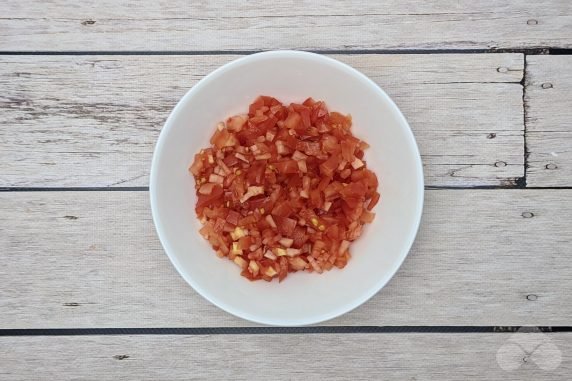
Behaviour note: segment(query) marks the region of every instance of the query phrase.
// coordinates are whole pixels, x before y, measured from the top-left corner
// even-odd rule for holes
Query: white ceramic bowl
[[[295,51],[275,51],[250,55],[229,63],[214,71],[189,90],[173,110],[160,134],[153,157],[150,180],[150,194],[153,217],[159,237],[168,256],[181,275],[198,293],[225,311],[251,321],[271,325],[294,326],[318,323],[341,315],[361,305],[381,289],[391,278],[404,260],[415,238],[422,212],[424,186],[421,160],[415,140],[406,120],[391,99],[372,81],[356,70],[338,61],[321,55]],[[200,225],[193,212],[196,199],[193,179],[187,169],[195,153],[207,146],[217,123],[234,114],[246,112],[249,104],[259,95],[270,95],[283,102],[302,101],[309,96],[326,102],[329,110],[352,114],[354,134],[372,146],[365,154],[368,165],[379,176],[381,200],[374,210],[376,217],[373,223],[366,227],[362,236],[351,245],[352,258],[343,270],[335,269],[320,275],[303,272],[291,274],[282,282],[251,282],[240,276],[240,271],[233,262],[218,257],[198,232]]]

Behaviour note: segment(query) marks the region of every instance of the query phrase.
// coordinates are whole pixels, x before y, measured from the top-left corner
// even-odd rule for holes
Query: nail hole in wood
[[[490,133],[487,135],[487,139],[494,139],[496,137],[496,133]]]
[[[548,89],[553,88],[553,84],[551,83],[544,83],[540,86],[544,89]]]
[[[96,21],[92,20],[84,20],[86,21],[82,21],[81,24],[85,26],[90,25],[92,25],[96,23]]]
[[[557,166],[555,164],[549,163],[551,164],[548,164],[544,167],[549,170],[553,170],[557,169]]]
[[[538,23],[538,21],[534,19],[529,19],[528,21],[527,19],[527,24],[530,25],[537,25]]]
[[[498,67],[497,70],[497,72],[501,73],[505,73],[508,72],[508,68],[504,67]]]
[[[117,360],[122,360],[130,358],[130,356],[128,355],[114,355],[113,358]]]
[[[530,301],[536,301],[538,298],[538,296],[533,294],[530,294],[526,296],[526,299]]]
[[[531,212],[524,212],[521,214],[523,218],[530,218],[534,217],[534,214]]]
[[[494,163],[495,167],[503,167],[507,166],[507,163],[503,161],[498,161]]]

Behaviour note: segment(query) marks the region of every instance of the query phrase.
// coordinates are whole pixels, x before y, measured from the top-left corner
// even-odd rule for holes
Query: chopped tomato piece
[[[282,160],[284,161],[277,162],[273,164],[277,171],[282,174],[294,174],[299,172],[298,165],[296,161],[294,160]]]
[[[219,185],[215,185],[212,189],[211,193],[209,194],[199,194],[198,196],[198,200],[196,206],[197,208],[209,205],[213,203],[214,201],[218,200],[222,197],[223,193],[223,188]]]

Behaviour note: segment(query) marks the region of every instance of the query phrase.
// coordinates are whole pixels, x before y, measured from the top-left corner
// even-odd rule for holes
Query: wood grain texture
[[[527,176],[527,186],[572,186],[572,70],[572,56],[533,56],[527,57],[527,74],[525,98],[527,110],[527,146],[529,154]]]
[[[0,56],[0,158],[0,187],[117,186],[144,186],[148,184],[148,174],[153,147],[165,119],[180,97],[203,76],[237,56]],[[414,130],[423,158],[427,185],[467,186],[512,184],[524,174],[524,152],[522,87],[519,83],[523,74],[523,55],[517,54],[446,55],[338,55],[334,57],[350,64],[368,75],[390,94],[400,107]]]
[[[492,0],[476,1],[454,1],[412,3],[395,0],[380,2],[356,0],[342,2],[281,0],[270,3],[258,1],[190,2],[181,0],[164,2],[123,0],[119,1],[107,0],[95,3],[83,2],[70,6],[67,0],[34,0],[23,3],[17,0],[6,0],[1,4],[0,33],[0,50],[15,51],[190,51],[281,49],[452,49],[548,47],[572,47],[572,12],[569,0],[550,0],[539,2],[524,2],[517,0],[502,2]]]
[[[40,374],[43,378],[83,380],[91,379],[106,380],[130,379],[147,380],[167,379],[172,380],[296,380],[350,380],[462,380],[568,380],[572,369],[572,333],[519,333],[447,334],[332,334],[292,335],[117,336],[0,337],[0,356],[3,360],[0,376],[6,380],[33,380]],[[533,353],[529,357],[517,344]]]
[[[176,272],[164,253],[156,237],[150,215],[147,192],[10,192],[0,193],[0,208],[3,212],[0,227],[0,328],[178,327],[205,327],[248,326],[252,324],[229,315],[210,304],[192,290]],[[426,192],[426,205],[419,235],[409,256],[395,277],[382,291],[361,307],[325,324],[332,325],[572,325],[572,263],[569,259],[571,241],[570,218],[572,211],[572,190],[515,190],[435,190]]]

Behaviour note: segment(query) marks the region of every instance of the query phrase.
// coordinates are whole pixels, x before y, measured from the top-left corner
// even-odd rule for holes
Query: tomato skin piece
[[[286,159],[288,160],[284,160],[274,163],[273,165],[279,173],[284,174],[297,174],[299,170],[297,162],[294,160],[290,160]]]
[[[331,178],[332,178],[335,171],[340,163],[341,159],[339,155],[333,154],[329,159],[324,162],[319,166],[321,175]]]
[[[344,130],[349,130],[349,129],[351,125],[351,118],[348,117],[341,114],[337,112],[330,112],[329,117],[329,124],[333,126],[337,125],[341,126]]]
[[[281,282],[286,278],[288,271],[288,260],[284,257],[280,257],[279,260],[279,264],[280,268],[278,278],[280,283]]]
[[[327,152],[328,153],[333,154],[339,151],[340,151],[340,147],[338,139],[335,136],[331,135],[324,135],[321,142],[323,151]],[[342,147],[345,142],[344,140],[342,143]]]
[[[234,134],[225,129],[221,131],[217,130],[209,142],[219,149],[225,147],[234,146],[238,144],[238,140]]]
[[[227,215],[226,217],[226,221],[235,226],[238,225],[239,220],[241,217],[241,215],[237,212],[236,211],[231,209],[232,210],[229,210]]]
[[[310,127],[311,125],[311,109],[303,105],[297,104],[292,104],[292,108],[300,115],[303,127],[306,129]]]
[[[223,160],[223,161],[228,167],[232,167],[239,163],[239,159],[233,154],[231,155],[227,155]]]
[[[320,143],[316,142],[312,142],[300,141],[296,143],[296,148],[297,150],[302,152],[309,156],[316,156],[320,155],[321,151]]]
[[[215,185],[212,190],[211,194],[205,195],[198,195],[198,198],[196,206],[198,208],[206,206],[211,204],[222,197],[223,193],[223,188],[219,185]]]
[[[318,189],[313,189],[310,193],[310,203],[312,207],[317,208],[322,208],[323,204],[322,200],[321,193]]]
[[[375,192],[370,201],[367,207],[367,210],[371,211],[375,206],[378,202],[380,198],[380,194],[377,192]]]
[[[300,248],[304,245],[303,244],[307,242],[309,238],[307,234],[306,233],[306,229],[300,226],[296,226],[294,230],[292,235],[293,241],[293,247],[296,248]]]
[[[249,116],[255,116],[257,110],[262,109],[260,108],[264,107],[264,100],[262,97],[258,97],[249,107]]]
[[[361,182],[352,182],[354,183],[350,183],[341,190],[340,193],[343,199],[350,198],[352,198],[351,197],[360,199],[365,197],[366,189],[365,185]]]
[[[276,222],[279,232],[283,235],[288,237],[292,235],[297,224],[297,221],[291,218],[287,218],[278,216],[274,216],[274,219]]]
[[[266,167],[266,165],[262,162],[257,162],[252,165],[248,171],[247,175],[247,179],[250,183],[251,184],[261,184],[264,179],[264,174]]]
[[[341,146],[341,151],[343,160],[345,160],[349,162],[352,162],[354,158],[354,153],[356,149],[358,143],[354,141],[349,139],[346,139],[342,141]]]
[[[308,107],[312,107],[316,102],[312,97],[307,98],[302,104],[303,104],[303,105]]]
[[[294,111],[290,111],[286,119],[284,121],[284,126],[289,129],[293,129],[296,130],[302,121],[302,118],[300,114]]]
[[[284,202],[277,203],[272,210],[272,215],[275,216],[284,217],[288,217],[294,213],[294,210],[288,201],[282,201]]]

